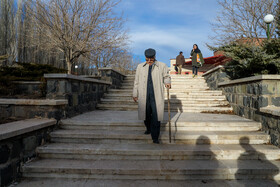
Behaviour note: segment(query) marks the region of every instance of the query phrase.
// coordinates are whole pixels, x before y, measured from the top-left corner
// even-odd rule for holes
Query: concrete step
[[[209,122],[183,122],[173,121],[177,118],[171,115],[171,128],[174,132],[177,131],[259,131],[261,128],[261,123],[256,122],[252,121],[241,121],[229,122],[225,121]],[[63,120],[60,125],[60,128],[65,129],[70,129],[83,130],[90,129],[95,130],[93,129],[106,130],[127,130],[140,131],[144,132],[145,128],[144,123],[136,120],[132,121],[122,122],[102,122],[82,121],[84,122],[79,121]],[[169,131],[169,125],[168,121],[164,120],[161,124],[161,131]]]
[[[174,97],[179,98],[183,98],[184,100],[191,99],[196,99],[194,98],[201,99],[211,99],[209,100],[224,99],[224,100],[226,99],[224,95],[203,95],[205,94],[197,95],[191,95],[184,93],[177,93],[179,94],[174,95],[176,94],[170,94],[170,98],[176,98]],[[113,93],[105,93],[104,96],[105,98],[114,97],[128,97],[132,98],[132,92],[123,94]],[[165,93],[165,97],[167,100],[167,93]]]
[[[262,132],[242,131],[235,131],[237,132],[229,131],[179,131],[172,131],[172,142],[178,144],[242,144],[267,144],[270,140],[270,136]],[[151,143],[152,141],[150,135],[146,135],[139,131],[118,131],[96,130],[58,130],[50,134],[52,142],[65,143],[109,143],[113,144],[126,143]],[[165,143],[169,143],[169,132],[161,132],[160,137],[160,142]],[[243,137],[247,137],[250,141],[245,141]]]
[[[238,179],[272,179],[276,180],[280,179],[279,171],[280,165],[280,161],[250,160],[222,160],[218,161],[208,160],[186,160],[180,161],[158,160],[147,161],[139,160],[141,161],[132,160],[98,160],[94,161],[90,160],[53,159],[40,159],[29,163],[27,163],[22,167],[23,177],[66,178],[76,178],[80,179],[84,178],[91,179],[140,179],[144,180],[151,179],[166,179],[173,180],[200,179],[221,179],[225,180]]]
[[[113,146],[110,144],[79,144],[79,146],[76,144],[54,143],[38,147],[36,151],[40,158],[65,159],[106,160],[215,160],[231,160],[235,159],[242,160],[280,160],[280,149],[274,146],[270,145],[205,145],[174,145],[162,144],[158,145],[154,144],[118,144]]]
[[[186,96],[188,95],[193,96],[191,95],[198,96],[222,96],[224,95],[220,92],[201,91],[184,91],[186,90],[176,91],[173,90],[169,92],[170,95],[175,97],[175,96],[179,95],[180,96]],[[119,90],[121,91],[111,91],[108,93],[113,94],[123,94],[132,93],[132,91],[123,91]],[[165,95],[167,95],[166,92]]]
[[[225,110],[232,110],[232,108],[227,105],[218,105],[214,106],[203,104],[192,104],[186,105],[174,103],[172,104],[171,102],[170,109],[180,109],[185,110],[183,111],[190,110],[209,111],[218,110],[216,111]],[[97,105],[97,108],[102,109],[100,110],[105,109],[107,110],[111,108],[112,110],[116,108],[121,110],[121,109],[125,110],[126,109],[138,109],[138,104],[128,104],[106,103],[101,103]],[[167,107],[169,106],[165,105],[165,109],[167,109]]]
[[[170,107],[171,111],[182,112],[205,112],[203,113],[212,112],[230,112],[233,110],[232,108],[227,106],[228,105],[222,106],[212,106],[198,105],[194,104],[192,107],[191,105],[185,106],[180,104],[178,105],[171,105]],[[113,105],[115,104],[110,103],[102,104],[102,103],[97,105],[97,108],[101,110],[128,110],[128,111],[132,110],[136,110],[138,109],[138,105],[126,104],[121,104],[123,105],[117,104]],[[165,106],[165,110],[167,110],[167,107],[169,106]]]
[[[197,76],[194,78],[193,77],[192,75],[170,75],[171,78],[176,78],[181,79],[179,78],[185,79],[204,79],[204,77],[200,76],[202,75]]]
[[[186,86],[207,86],[207,84],[203,82],[172,82],[172,87],[175,86],[180,86],[180,85],[188,87]],[[122,86],[134,86],[134,83],[132,82],[128,82],[130,83],[122,83]]]
[[[191,102],[198,103],[210,103],[225,102],[229,102],[224,98],[226,97],[212,98],[197,98],[189,97],[185,98],[181,97],[180,98],[176,98],[171,95],[170,96],[170,101],[174,103],[187,103]],[[103,99],[123,101],[131,101],[132,99],[132,94],[131,97],[127,96],[127,93],[124,97],[120,96],[114,97],[116,96],[111,96],[107,94],[105,98],[103,98]],[[167,100],[167,96],[165,99],[165,103]]]
[[[203,88],[205,87],[209,88],[207,84],[205,83],[191,83],[187,84],[181,83],[175,83],[177,82],[173,83],[172,81],[172,88],[174,88],[182,86],[186,88],[191,87],[203,87]],[[122,83],[122,87],[133,87],[134,85],[134,83]]]
[[[171,90],[179,89],[192,90],[200,90],[202,91],[207,90],[205,91],[210,90],[208,86],[188,86],[180,85],[182,86],[178,85],[175,85],[174,87],[173,85]],[[133,86],[124,86],[120,87],[120,89],[129,90],[133,91],[131,90],[133,90]]]
[[[169,92],[173,94],[180,93],[198,94],[200,95],[203,94],[213,94],[218,95],[216,94],[222,95],[222,91],[202,90],[204,89],[188,89],[176,88],[178,89],[174,88],[176,89],[170,89]],[[110,93],[125,93],[123,94],[127,93],[131,93],[132,91],[132,89],[111,89],[107,91]],[[165,91],[166,93],[166,88]]]
[[[196,187],[204,186],[211,187],[234,187],[239,186],[262,187],[278,187],[279,182],[272,180],[260,180],[256,179],[252,180],[212,180],[214,179],[206,180],[110,180],[100,179],[102,180],[94,179],[68,179],[58,178],[54,179],[40,178],[30,180],[30,178],[21,181],[17,186],[20,187],[34,187],[41,186],[39,187],[61,186],[74,187],[79,186],[90,187],[94,186],[115,187],[122,187],[126,186],[141,187],[145,186],[146,187],[169,187],[176,186],[181,187],[185,186]]]
[[[227,105],[228,103],[228,101],[224,100],[215,100],[205,99],[187,100],[182,100],[170,98],[170,103],[190,104],[212,104],[223,105]],[[107,98],[103,98],[102,97],[101,102],[120,102],[120,104],[125,103],[135,103],[132,98],[118,98],[120,99],[113,98],[109,99]],[[165,100],[165,103],[167,103],[167,100]]]
[[[229,105],[227,101],[218,102],[214,102],[214,100],[212,103],[208,102],[209,103],[204,102],[204,103],[194,101],[186,102],[188,101],[182,102],[180,100],[176,101],[172,100],[171,99],[170,104],[173,107],[193,107],[197,106],[202,107],[229,107]],[[117,100],[109,99],[102,99],[100,104],[105,104],[120,105],[124,105],[122,104],[129,105],[137,105],[139,104],[135,102],[131,99],[130,101]],[[166,100],[165,102],[166,106],[168,103]]]

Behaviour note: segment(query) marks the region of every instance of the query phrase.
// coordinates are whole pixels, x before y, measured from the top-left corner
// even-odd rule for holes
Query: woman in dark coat
[[[195,45],[194,43],[193,48],[190,55],[191,55],[192,61],[193,77],[197,76],[198,68],[202,66],[203,63],[204,65],[204,60],[201,52],[196,43]]]

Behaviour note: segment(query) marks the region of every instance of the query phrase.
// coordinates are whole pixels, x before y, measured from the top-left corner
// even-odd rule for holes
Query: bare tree
[[[214,32],[214,36],[209,37],[214,41],[214,45],[219,45],[231,42],[242,37],[252,38],[256,38],[260,43],[259,39],[265,35],[266,25],[263,20],[264,16],[269,13],[275,15],[277,10],[277,5],[278,0],[218,0],[219,5],[221,6],[220,11],[214,23],[212,23],[212,29]],[[275,22],[271,24],[271,35],[274,36],[275,34]]]
[[[16,34],[15,22],[14,5],[14,1],[10,0],[1,0],[0,9],[0,55],[8,55],[8,65],[10,65],[16,58],[16,37],[15,32]]]
[[[122,17],[113,16],[113,8],[118,4],[112,0],[51,0],[47,1],[43,0],[37,0],[28,8],[33,17],[36,24],[36,32],[44,35],[40,39],[40,47],[46,49],[57,49],[63,53],[68,69],[69,74],[71,71],[71,66],[78,60],[80,56],[84,56],[108,46],[117,44],[121,45],[126,38],[126,34],[122,31],[123,23]]]
[[[278,36],[279,39],[280,37],[280,0],[278,0],[277,6],[277,10],[275,18],[276,22],[276,32]]]

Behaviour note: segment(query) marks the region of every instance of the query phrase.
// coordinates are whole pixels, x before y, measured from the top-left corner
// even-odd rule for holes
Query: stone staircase
[[[192,112],[179,113],[175,110],[171,112],[172,144],[169,143],[168,128],[168,116],[167,112],[161,126],[160,144],[153,144],[150,135],[144,135],[145,128],[142,121],[137,120],[137,111],[133,107],[130,112],[126,107],[135,106],[131,101],[131,95],[122,98],[121,94],[110,92],[103,100],[103,104],[99,105],[102,110],[94,111],[61,121],[60,129],[51,133],[52,143],[37,148],[38,158],[24,165],[21,169],[25,179],[18,186],[55,186],[60,184],[64,186],[216,186],[278,186],[280,162],[280,149],[270,144],[270,136],[261,131],[261,124],[235,115],[206,113],[199,113],[197,109]],[[207,97],[191,97],[194,92],[181,90],[179,83],[187,84],[183,77],[179,77],[173,82],[171,91],[181,101],[183,109],[187,109],[191,102],[196,105],[200,103],[204,108],[207,103],[210,111],[217,111],[218,105],[223,105],[222,109],[226,111],[231,110],[224,98],[219,92],[210,92],[204,84],[202,90],[197,85],[194,89],[210,93]],[[127,84],[130,88],[120,89],[120,91],[130,89],[134,77],[128,77]],[[111,110],[104,110],[109,108],[105,107],[106,102],[117,105]],[[215,98],[217,94],[221,99],[212,103],[207,101],[211,101],[210,96]],[[203,83],[203,79],[199,77],[193,80]],[[186,78],[190,83],[192,79]],[[175,91],[177,89],[180,94]],[[204,101],[197,100],[204,99]]]
[[[205,81],[203,77],[196,77],[188,76],[175,75],[171,76],[172,80],[172,89],[170,89],[170,102],[171,106],[170,110],[176,112],[191,112],[214,113],[231,113],[232,109],[224,96],[221,91],[215,90],[210,90]],[[138,106],[132,99],[132,92],[134,81],[134,76],[128,76],[124,81],[123,85],[121,89],[110,89],[108,94],[105,94],[105,96],[98,105],[98,108],[102,110],[137,110]],[[165,109],[167,112],[167,92],[165,89],[165,93],[166,101]]]

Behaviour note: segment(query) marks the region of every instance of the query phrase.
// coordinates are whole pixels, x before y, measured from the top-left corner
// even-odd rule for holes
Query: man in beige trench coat
[[[133,94],[133,98],[136,103],[138,100],[138,118],[144,121],[146,128],[145,134],[151,134],[154,143],[159,143],[160,123],[163,119],[164,115],[164,86],[171,89],[171,79],[168,73],[168,67],[164,63],[157,61],[155,57],[156,51],[150,48],[145,51],[146,62],[139,64],[136,70],[136,74],[134,83]]]

